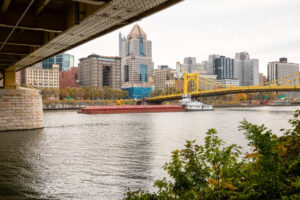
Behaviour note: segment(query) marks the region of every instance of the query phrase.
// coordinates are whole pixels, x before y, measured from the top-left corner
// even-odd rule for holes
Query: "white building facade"
[[[288,58],[280,58],[280,59],[279,63],[278,61],[268,63],[268,81],[272,83],[271,84],[275,85],[277,84],[279,85],[284,84],[291,85],[296,85],[300,84],[299,82],[299,78],[297,81],[292,81],[284,83],[276,82],[274,81],[295,73],[299,71],[299,64],[295,63],[289,63],[287,59]],[[289,98],[300,98],[300,94],[297,92],[284,92],[285,95]],[[286,79],[284,80],[291,80],[299,77],[299,73],[298,73],[294,75],[293,75]]]
[[[259,84],[259,60],[257,59],[250,59],[250,57],[248,53],[246,52],[240,52],[235,54],[235,62],[234,78],[239,80],[240,84],[240,86],[244,86],[255,85]]]

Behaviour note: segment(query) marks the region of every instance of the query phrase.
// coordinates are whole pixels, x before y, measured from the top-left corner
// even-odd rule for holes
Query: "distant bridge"
[[[179,93],[174,93],[170,92],[175,88],[172,87],[166,90],[160,95],[152,97],[146,99],[147,102],[159,102],[169,100],[174,100],[181,99],[183,94],[188,94],[194,97],[206,97],[224,95],[230,94],[245,93],[268,92],[277,92],[300,91],[300,86],[299,81],[300,79],[299,74],[300,72],[296,72],[285,77],[273,81],[258,85],[244,86],[237,86],[225,85],[214,81],[202,75],[195,73],[185,73],[183,79],[183,92]],[[194,88],[190,89],[192,84]]]

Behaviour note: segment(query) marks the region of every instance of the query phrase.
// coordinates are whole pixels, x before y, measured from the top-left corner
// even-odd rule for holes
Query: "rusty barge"
[[[162,112],[184,112],[185,108],[181,106],[175,105],[125,105],[121,106],[91,106],[84,108],[79,111],[79,113],[86,114],[109,114],[128,113],[133,113]]]

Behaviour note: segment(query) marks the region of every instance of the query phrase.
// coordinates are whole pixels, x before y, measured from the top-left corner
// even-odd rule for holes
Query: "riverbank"
[[[242,108],[253,107],[278,107],[285,106],[283,107],[296,106],[300,106],[300,104],[279,105],[265,104],[217,104],[212,106],[215,108],[223,108],[238,107]],[[58,104],[60,105],[45,106],[44,104],[43,110],[47,111],[60,110],[79,110],[88,106],[92,106],[90,105],[78,105]],[[102,106],[107,106],[105,105],[99,105]]]

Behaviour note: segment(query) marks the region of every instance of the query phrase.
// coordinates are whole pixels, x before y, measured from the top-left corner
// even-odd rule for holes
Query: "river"
[[[250,108],[217,108],[212,112],[149,113],[127,114],[95,115],[78,114],[74,111],[50,111],[44,112],[44,129],[27,131],[0,132],[0,199],[109,199],[122,199],[123,195],[127,188],[147,190],[153,190],[153,181],[166,175],[162,168],[163,164],[170,160],[170,151],[183,148],[186,140],[196,139],[202,144],[207,128],[216,128],[219,133],[219,137],[225,140],[229,144],[234,143],[244,147],[244,153],[247,149],[247,142],[242,133],[238,131],[237,127],[240,121],[244,118],[253,123],[264,124],[278,134],[281,128],[289,128],[288,119],[292,118],[293,112],[300,107],[252,107]]]

